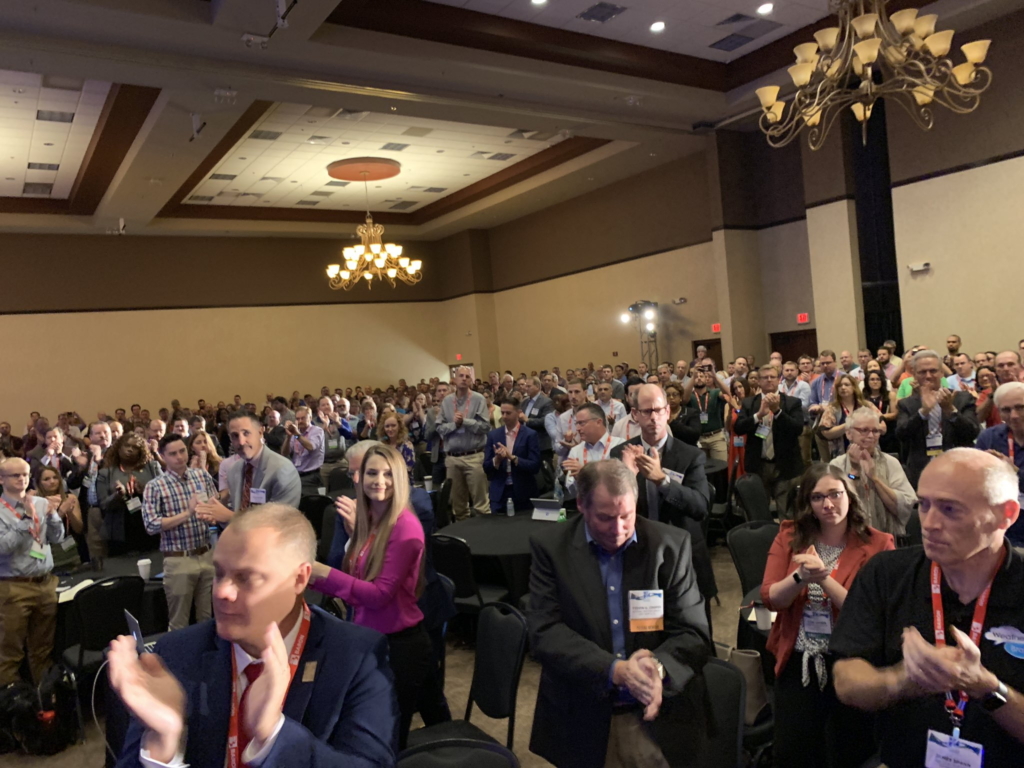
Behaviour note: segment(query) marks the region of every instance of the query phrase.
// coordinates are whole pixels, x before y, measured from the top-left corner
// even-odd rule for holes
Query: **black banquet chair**
[[[332,507],[334,500],[328,496],[314,495],[308,495],[300,497],[299,509],[311,524],[314,529],[315,534],[318,541],[322,538],[324,513],[327,508]]]
[[[447,739],[407,748],[399,756],[396,768],[519,768],[520,764],[516,756],[509,750],[496,743],[462,739]]]
[[[495,719],[509,719],[506,745],[509,750],[513,749],[517,695],[526,649],[528,631],[525,617],[515,608],[502,602],[485,605],[478,620],[474,668],[465,717],[461,720],[453,720],[410,732],[408,742],[410,748],[441,740],[461,739],[494,743],[494,739],[469,721],[475,703],[486,716]]]
[[[124,576],[105,579],[84,588],[75,595],[73,602],[79,633],[79,642],[64,650],[61,660],[80,678],[92,675],[99,669],[105,657],[106,648],[117,636],[127,634],[129,630],[124,613],[126,609],[135,616],[140,617],[145,583],[140,576]]]
[[[777,523],[768,521],[751,521],[732,528],[726,536],[726,542],[741,582],[741,588],[744,595],[762,584],[770,548],[781,527]]]
[[[747,521],[774,521],[770,509],[770,502],[760,477],[756,475],[745,475],[735,481],[734,492],[737,502]],[[779,510],[780,517],[783,511]]]
[[[436,533],[431,536],[434,566],[437,571],[451,579],[455,586],[455,604],[460,613],[477,614],[482,610],[485,604],[504,601],[508,596],[508,591],[506,587],[496,585],[478,584],[474,572],[471,551],[466,541],[460,538],[441,533]]]
[[[746,695],[746,682],[738,667],[716,658],[710,658],[703,670],[715,724],[710,737],[708,768],[741,768],[743,761],[744,714]]]

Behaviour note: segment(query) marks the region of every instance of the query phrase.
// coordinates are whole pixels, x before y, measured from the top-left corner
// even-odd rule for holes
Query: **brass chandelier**
[[[814,151],[822,146],[838,116],[848,107],[861,124],[865,143],[868,121],[877,98],[887,98],[900,104],[923,130],[930,130],[934,123],[933,105],[938,104],[958,114],[967,114],[979,107],[980,95],[991,85],[992,72],[983,65],[991,40],[980,40],[960,46],[967,61],[956,66],[948,56],[954,31],[935,32],[937,15],[918,15],[918,9],[903,9],[888,16],[885,7],[888,0],[830,0],[840,25],[815,32],[815,41],[795,47],[796,63],[788,71],[797,90],[789,105],[778,98],[780,86],[767,86],[756,90],[762,109],[759,125],[771,146],[779,148],[792,142],[806,126],[808,145]]]
[[[361,239],[361,244],[343,248],[344,265],[330,264],[326,270],[329,281],[329,287],[333,290],[343,289],[347,291],[364,282],[370,290],[375,280],[386,281],[394,288],[398,281],[413,286],[422,279],[422,261],[403,256],[403,246],[383,242],[384,226],[374,222],[369,210],[368,189],[366,173],[362,173],[366,191],[367,210],[365,223],[358,226],[356,231]]]

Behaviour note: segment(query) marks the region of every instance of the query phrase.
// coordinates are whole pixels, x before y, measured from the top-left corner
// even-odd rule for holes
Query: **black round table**
[[[727,462],[715,459],[707,458],[705,464],[705,471],[706,475],[712,475],[726,470],[728,466]]]
[[[509,602],[517,606],[520,598],[529,592],[529,573],[531,561],[530,537],[536,533],[548,530],[559,523],[533,520],[531,512],[521,512],[512,517],[495,514],[475,517],[444,527],[440,532],[444,534],[458,537],[466,541],[474,558],[474,571],[479,582],[492,583],[500,579],[509,590]]]

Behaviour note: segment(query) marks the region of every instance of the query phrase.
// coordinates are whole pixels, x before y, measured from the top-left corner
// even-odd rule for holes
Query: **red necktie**
[[[250,504],[250,498],[253,480],[253,474],[254,472],[252,463],[246,462],[246,466],[244,472],[244,478],[242,490],[242,498],[239,507],[239,511],[244,510],[249,508]]]
[[[263,671],[263,661],[254,661],[249,663],[243,671],[248,683],[247,687],[243,692],[239,704],[239,754],[244,755],[246,749],[252,738],[246,726],[246,712],[248,701],[248,696],[253,684]]]

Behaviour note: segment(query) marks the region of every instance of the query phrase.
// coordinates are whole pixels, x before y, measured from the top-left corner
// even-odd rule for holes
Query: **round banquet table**
[[[476,579],[482,583],[502,583],[509,588],[509,602],[517,607],[521,597],[529,592],[529,574],[531,562],[530,538],[533,534],[551,529],[555,522],[532,520],[532,512],[518,512],[513,518],[503,514],[485,515],[471,518],[445,527],[439,533],[459,537],[467,542],[473,557]]]

